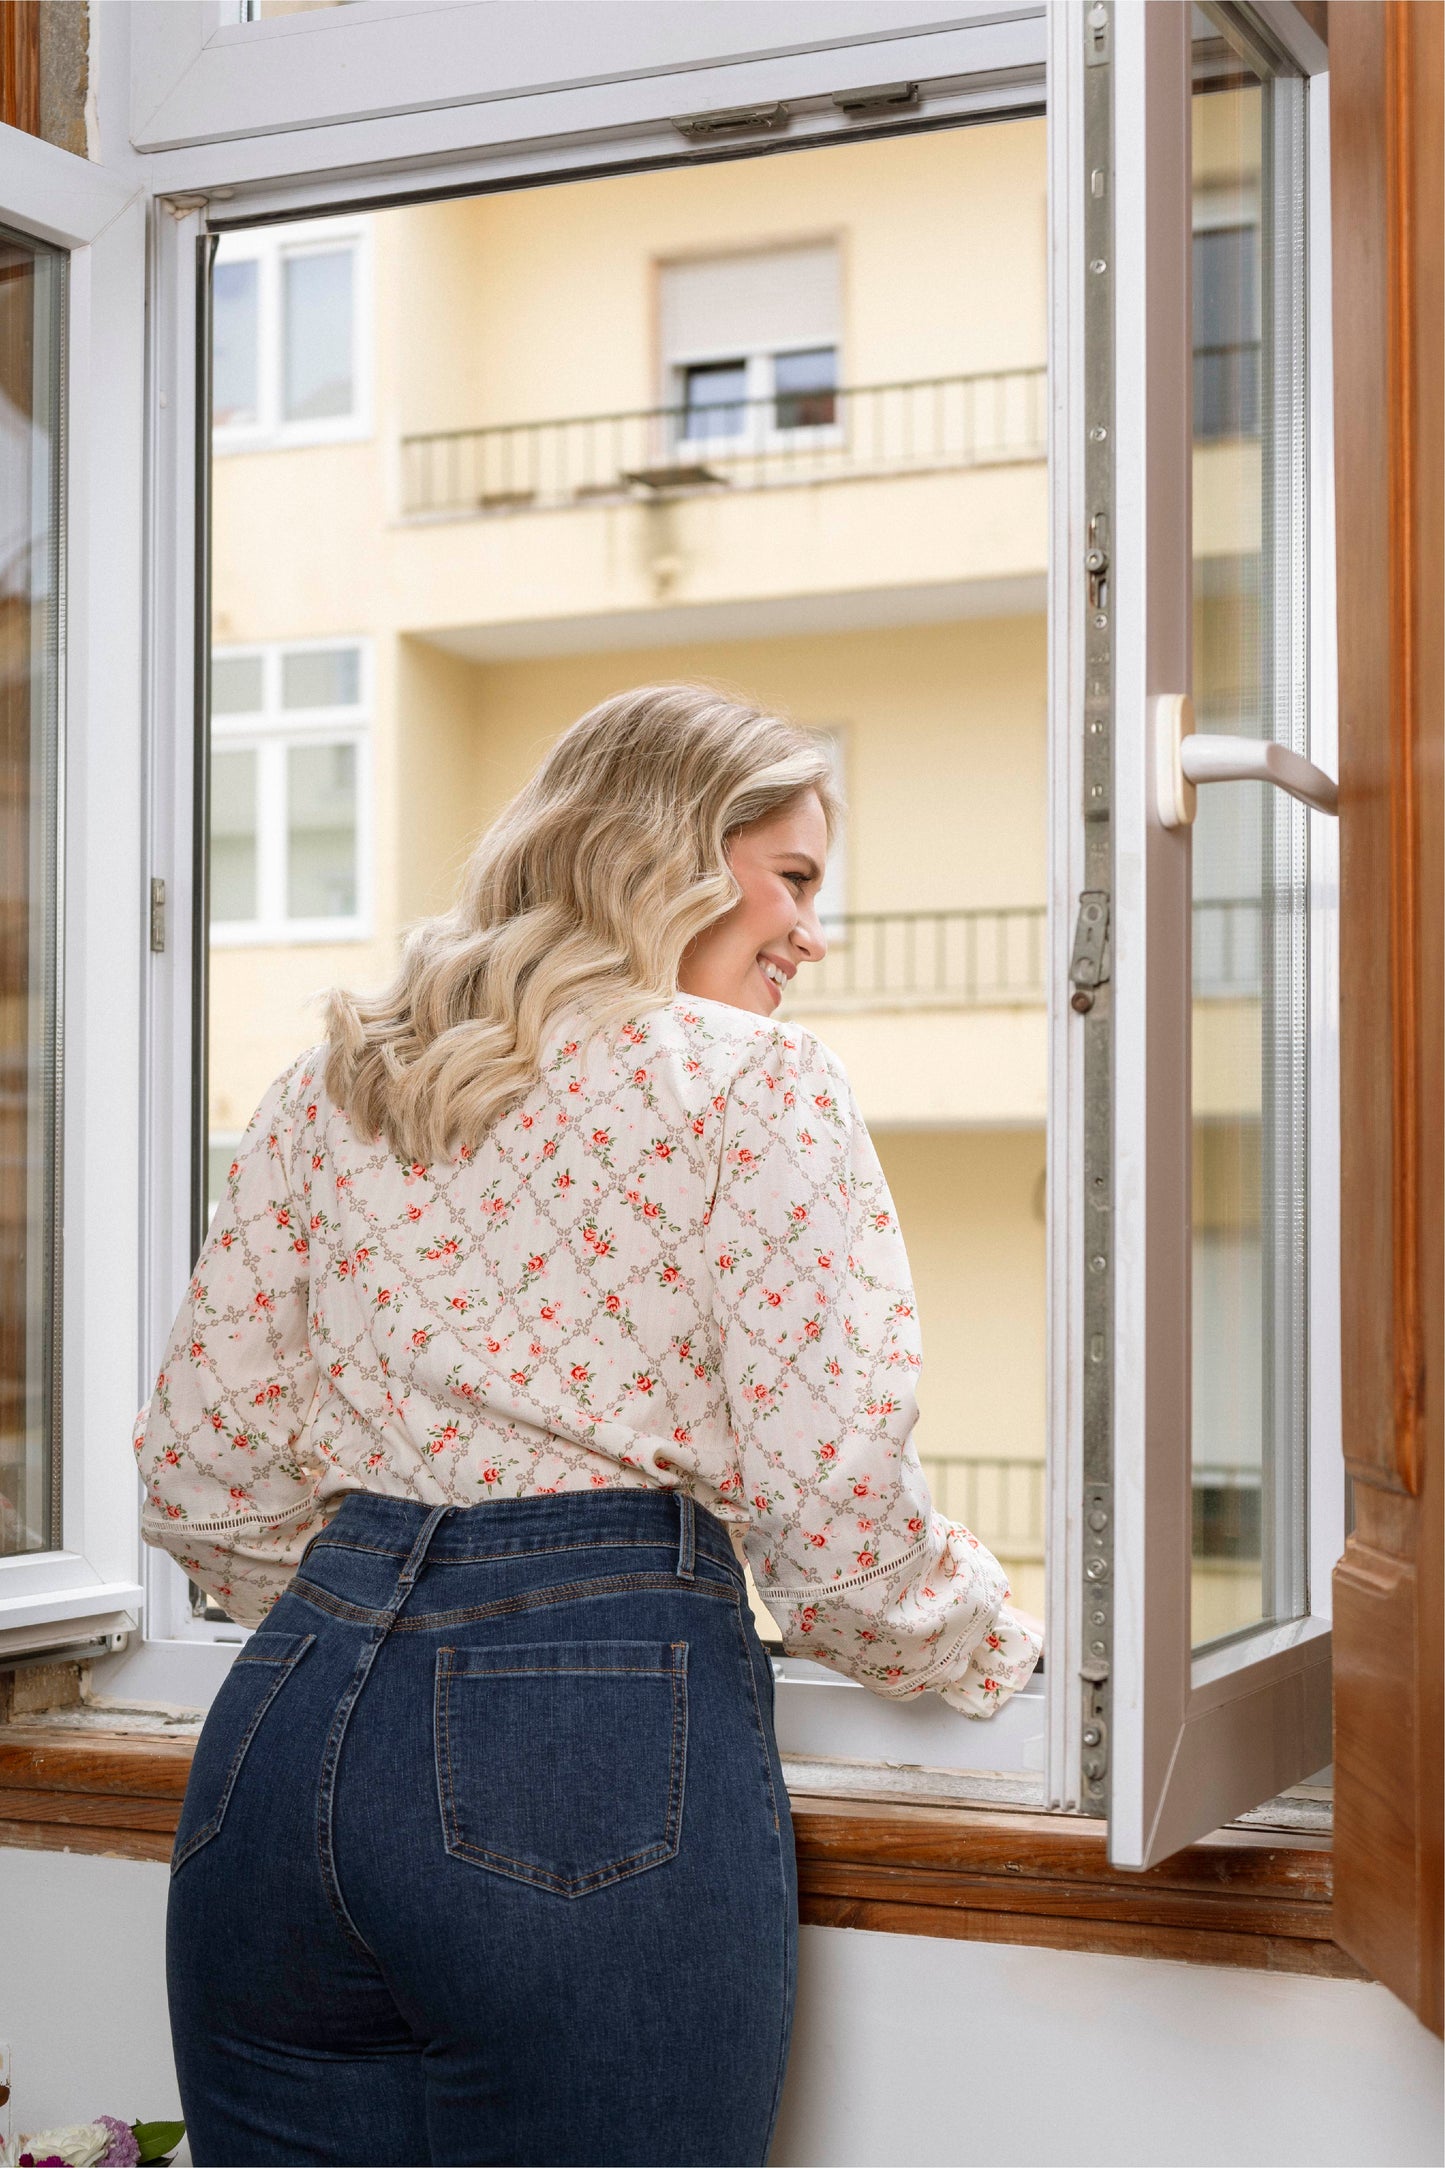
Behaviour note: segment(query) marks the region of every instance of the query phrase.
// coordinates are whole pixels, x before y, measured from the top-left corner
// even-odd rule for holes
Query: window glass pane
[[[1259,343],[1258,228],[1252,225],[1197,226],[1193,246],[1194,379],[1194,427],[1196,439],[1207,440],[1233,435],[1254,436],[1259,430]],[[1212,208],[1206,191],[1201,209],[1206,216]]]
[[[1303,1608],[1306,814],[1288,797],[1254,782],[1202,788],[1193,833],[1193,1636],[1197,1644]],[[1303,751],[1303,233],[1294,230],[1304,192],[1301,85],[1259,78],[1202,11],[1197,11],[1193,111],[1194,245],[1194,702],[1200,731],[1279,739]]]
[[[357,855],[357,750],[354,744],[290,747],[287,754],[288,845],[287,872],[288,917],[295,920],[355,917],[358,906]]]
[[[353,299],[354,251],[348,248],[283,257],[284,334],[283,339],[284,418],[293,422],[344,416],[353,411]]]
[[[61,472],[60,393],[65,265],[62,259],[0,230],[0,706],[0,1201],[0,1556],[46,1550],[60,1545],[55,1289],[57,864],[56,859]]]
[[[253,259],[237,261],[218,260],[214,267],[212,296],[213,328],[212,388],[214,421],[218,426],[253,423],[259,419],[259,263]]]
[[[780,430],[829,425],[836,420],[837,352],[831,347],[774,356],[775,424]]]
[[[281,664],[281,705],[285,710],[304,710],[359,705],[360,695],[360,653],[356,647],[338,647],[285,652]]]
[[[689,366],[684,372],[684,404],[683,435],[689,439],[727,438],[743,434],[747,420],[747,371],[745,361]]]
[[[251,714],[260,712],[263,704],[263,664],[260,655],[235,657],[219,656],[213,659],[211,673],[211,701],[213,714]]]
[[[260,917],[258,887],[258,755],[254,749],[219,748],[213,751],[211,766],[210,865],[211,918],[214,923],[248,923]]]

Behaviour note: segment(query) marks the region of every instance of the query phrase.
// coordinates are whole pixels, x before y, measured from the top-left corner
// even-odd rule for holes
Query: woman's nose
[[[821,922],[813,905],[809,903],[799,914],[791,937],[794,945],[800,951],[804,961],[821,962],[827,953],[827,942]]]

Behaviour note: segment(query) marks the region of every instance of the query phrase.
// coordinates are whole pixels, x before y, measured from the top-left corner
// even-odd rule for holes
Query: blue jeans
[[[241,1648],[199,1740],[174,1852],[168,1925],[168,1989],[180,2087],[194,2161],[203,2168],[274,2164],[763,2163],[774,2126],[788,2047],[795,1981],[796,1895],[792,1831],[772,1725],[772,1680],[726,1530],[682,1494],[614,1490],[430,1510],[388,1497],[349,1495],[260,1631]]]

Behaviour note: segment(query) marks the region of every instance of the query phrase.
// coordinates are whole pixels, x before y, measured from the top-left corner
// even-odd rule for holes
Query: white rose
[[[37,2161],[57,2158],[69,2164],[69,2168],[92,2168],[107,2150],[111,2141],[111,2133],[100,2123],[92,2122],[31,2133],[24,2133],[10,2141],[3,2154],[3,2168],[15,2168],[22,2155],[29,2154]]]

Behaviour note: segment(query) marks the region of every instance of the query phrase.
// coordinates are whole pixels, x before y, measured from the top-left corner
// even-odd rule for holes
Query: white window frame
[[[145,800],[141,697],[145,266],[145,191],[58,148],[5,128],[0,223],[68,254],[64,524],[66,563],[60,711],[59,986],[64,1057],[60,1171],[65,1244],[57,1295],[61,1336],[61,1547],[0,1560],[0,1657],[129,1632],[140,1616],[134,1465],[128,1446],[138,1365],[141,1199],[134,1141],[141,1129],[139,1018],[143,968]]]
[[[257,752],[257,885],[261,911],[251,921],[219,921],[212,915],[210,931],[211,948],[315,945],[370,940],[373,928],[374,811],[372,782],[373,644],[367,636],[336,636],[268,643],[230,644],[213,648],[213,660],[258,658],[262,669],[263,707],[255,713],[212,714],[212,749]],[[285,766],[287,750],[296,745],[352,745],[356,751],[356,912],[342,918],[292,918],[285,910],[289,829]],[[289,654],[340,649],[355,649],[359,659],[358,702],[352,705],[305,710],[282,708],[280,697],[281,661]]]
[[[213,450],[220,455],[364,441],[373,434],[373,352],[372,257],[369,222],[354,217],[324,218],[303,227],[264,228],[220,239],[217,263],[255,262],[258,268],[257,325],[257,411],[255,421],[227,423],[214,429]],[[342,415],[304,419],[288,418],[284,411],[285,335],[284,312],[285,264],[308,255],[338,253],[345,249],[352,257],[351,325],[352,406]]]
[[[1190,10],[1112,8],[1116,526],[1110,555],[1115,662],[1113,963],[1113,1629],[1109,1758],[1109,1849],[1114,1864],[1142,1869],[1324,1767],[1330,1758],[1330,1571],[1344,1540],[1339,1388],[1338,1251],[1337,824],[1310,815],[1311,981],[1309,1147],[1308,1601],[1303,1616],[1195,1650],[1190,1627],[1189,1163],[1190,855],[1185,834],[1163,827],[1157,812],[1154,700],[1189,688],[1192,551],[1188,387],[1191,376]],[[1310,758],[1330,771],[1334,760],[1327,77],[1323,49],[1289,8],[1271,9],[1270,21],[1307,77],[1311,254],[1309,304]],[[1070,66],[1083,76],[1082,37],[1075,31]]]

